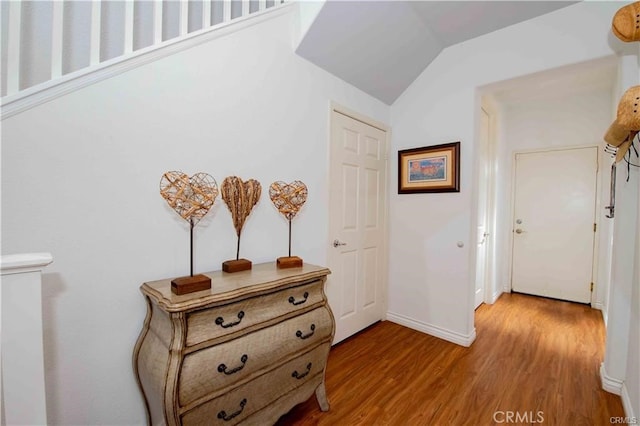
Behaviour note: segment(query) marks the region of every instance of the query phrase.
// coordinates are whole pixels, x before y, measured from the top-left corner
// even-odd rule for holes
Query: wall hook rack
[[[610,190],[610,201],[609,205],[604,208],[610,211],[606,216],[608,218],[614,218],[615,212],[615,200],[616,178],[616,164],[615,160],[611,166]]]

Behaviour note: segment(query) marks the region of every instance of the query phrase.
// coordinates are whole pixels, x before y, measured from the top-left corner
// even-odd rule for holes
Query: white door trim
[[[328,113],[328,122],[327,163],[327,190],[326,199],[330,200],[330,173],[331,164],[330,157],[331,153],[332,117],[332,112],[336,112],[344,115],[385,132],[386,136],[385,141],[385,170],[389,182],[391,182],[390,175],[389,153],[391,138],[391,129],[388,125],[355,111],[343,106],[335,101],[330,101],[330,107]],[[389,254],[388,250],[389,244],[389,195],[392,185],[388,183],[384,201],[383,253],[382,278],[383,295],[382,296],[382,310],[383,320],[386,320],[388,308],[388,274]],[[326,243],[327,251],[327,259],[330,259],[331,253],[334,249],[332,245],[333,241],[333,237],[328,230]],[[327,229],[329,230],[329,223],[327,223]]]
[[[390,141],[390,127],[382,122],[378,121],[349,108],[345,107],[334,101],[330,101],[330,108],[329,113],[331,113],[331,111],[335,111],[368,125],[374,127],[387,133],[387,138],[386,142],[389,143]],[[388,145],[387,147],[387,158],[388,156]],[[329,115],[329,120],[331,119],[330,114]]]
[[[597,280],[597,275],[599,259],[598,253],[599,243],[600,221],[601,193],[601,175],[602,169],[600,151],[600,146],[595,144],[580,144],[582,145],[538,148],[513,151],[511,157],[510,199],[509,222],[506,230],[509,236],[509,247],[507,260],[508,264],[508,281],[504,290],[507,292],[512,292],[513,256],[513,249],[514,235],[511,231],[515,209],[516,155],[521,154],[539,153],[590,148],[596,148],[598,153],[597,159],[598,163],[596,171],[596,199],[595,204],[596,212],[594,219],[596,226],[596,231],[594,237],[592,272],[592,280],[594,284],[594,289],[591,293],[591,299],[590,303],[591,307],[595,307],[597,290],[596,289],[598,285]]]

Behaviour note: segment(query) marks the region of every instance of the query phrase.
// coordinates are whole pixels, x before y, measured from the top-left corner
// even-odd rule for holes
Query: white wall
[[[605,356],[601,371],[604,388],[615,393],[621,394],[625,387],[637,390],[640,385],[640,378],[629,374],[638,370],[635,368],[628,372],[627,367],[630,362],[638,363],[638,353],[633,354],[634,348],[640,340],[640,336],[631,333],[636,327],[632,327],[634,318],[638,315],[637,304],[632,303],[634,288],[638,280],[634,275],[634,254],[639,234],[637,226],[638,208],[638,186],[640,182],[640,174],[636,167],[632,167],[628,176],[625,163],[621,162],[617,170],[616,201],[616,210],[614,222],[611,282],[611,288],[609,300],[607,331],[607,342]],[[621,54],[619,72],[619,89],[618,100],[627,88],[639,83],[638,49]],[[637,414],[640,409],[636,401],[632,401],[636,405],[633,409]]]
[[[605,380],[614,382],[614,388],[610,390],[623,396],[623,401],[627,398],[625,409],[633,411],[636,416],[640,412],[640,402],[639,398],[640,378],[638,374],[640,333],[638,327],[640,314],[638,300],[640,280],[637,264],[636,248],[638,244],[640,230],[637,226],[638,213],[640,174],[636,168],[631,168],[629,182],[626,182],[627,170],[623,163],[619,163],[617,179],[616,204],[616,219],[614,231],[614,244],[612,282],[612,289],[610,297],[609,320],[607,328],[607,343],[602,372]],[[638,159],[634,157],[634,163],[638,165]],[[628,395],[624,396],[625,388]],[[616,387],[620,382],[620,388]]]
[[[570,64],[577,63],[614,54],[609,38],[611,19],[621,4],[616,2],[582,2],[554,12],[445,49],[392,106],[393,153],[399,149],[430,145],[458,140],[462,141],[461,193],[442,194],[397,195],[396,182],[390,182],[392,192],[390,212],[389,318],[463,344],[471,343],[474,335],[472,300],[474,261],[475,235],[474,188],[474,151],[476,118],[479,102],[476,90],[480,86]],[[398,175],[395,164],[390,176]],[[465,243],[463,249],[456,246],[458,241]]]
[[[144,281],[188,275],[188,226],[166,204],[159,194],[159,179],[164,171],[179,169],[189,174],[202,171],[212,174],[219,183],[229,174],[261,181],[264,194],[243,229],[241,255],[256,263],[270,261],[287,252],[287,224],[268,200],[268,185],[275,180],[303,180],[309,187],[309,199],[293,224],[293,252],[309,263],[322,264],[326,261],[328,180],[327,176],[329,105],[332,100],[382,122],[389,122],[389,107],[292,54],[293,12],[147,65],[57,99],[2,121],[2,253],[49,251],[56,259],[44,275],[45,358],[47,373],[48,418],[51,424],[144,424],[143,404],[132,373],[131,354],[145,315],[145,304],[138,288]],[[212,210],[196,229],[196,272],[220,269],[222,261],[234,258],[236,239],[228,210],[219,198]]]
[[[634,266],[634,274],[632,284],[631,307],[631,312],[629,336],[629,347],[626,371],[627,379],[623,387],[622,395],[627,415],[637,418],[640,414],[640,238],[636,238]],[[640,215],[638,215],[637,229],[640,230]],[[640,211],[640,196],[638,198],[638,211]],[[640,195],[640,186],[638,191]]]
[[[627,360],[627,379],[623,388],[623,399],[626,399],[626,407],[628,415],[638,417],[640,416],[640,235],[640,197],[640,183],[637,187],[638,196],[637,201],[636,242],[635,246],[634,269],[634,273],[632,279],[632,294],[629,337],[629,348]],[[638,47],[638,67],[640,70],[640,47]]]

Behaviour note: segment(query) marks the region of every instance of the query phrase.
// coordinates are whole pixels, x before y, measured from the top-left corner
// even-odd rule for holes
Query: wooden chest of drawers
[[[134,350],[133,361],[134,371],[145,400],[149,424],[184,425],[228,425],[240,423],[248,425],[274,424],[280,416],[315,394],[322,410],[327,411],[329,407],[324,388],[324,377],[327,358],[335,330],[335,323],[323,290],[329,269],[312,265],[289,269],[277,270],[275,263],[253,265],[252,270],[230,274],[219,271],[205,274],[212,278],[212,289],[179,296],[171,293],[169,279],[142,284],[141,289],[148,303],[147,316]]]

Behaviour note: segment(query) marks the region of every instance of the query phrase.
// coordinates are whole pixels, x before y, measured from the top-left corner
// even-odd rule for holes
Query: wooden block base
[[[223,262],[222,266],[222,270],[225,272],[232,273],[246,270],[250,270],[252,267],[252,262],[246,259],[240,259],[236,260],[230,260]]]
[[[283,257],[277,258],[277,267],[278,269],[282,269],[298,267],[302,267],[303,265],[303,261],[300,257],[296,256],[293,256],[289,257]]]
[[[211,279],[210,277],[200,274],[199,275],[177,278],[171,281],[171,292],[177,295],[181,295],[199,291],[206,290],[211,288]]]

